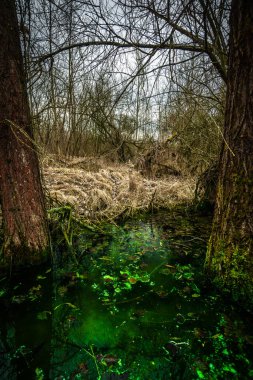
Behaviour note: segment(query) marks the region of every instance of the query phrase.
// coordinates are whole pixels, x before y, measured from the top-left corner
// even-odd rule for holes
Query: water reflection
[[[210,379],[251,378],[252,340],[250,329],[251,317],[242,319],[233,306],[222,305],[221,300],[205,283],[202,270],[205,253],[205,247],[211,222],[204,218],[185,217],[179,214],[170,215],[161,213],[151,217],[126,222],[122,227],[108,226],[105,234],[92,233],[79,236],[75,242],[75,251],[70,252],[66,249],[59,249],[53,272],[46,268],[13,278],[10,283],[2,282],[7,290],[7,295],[1,298],[2,304],[0,315],[1,329],[0,342],[2,379],[114,379],[192,379],[201,378]]]

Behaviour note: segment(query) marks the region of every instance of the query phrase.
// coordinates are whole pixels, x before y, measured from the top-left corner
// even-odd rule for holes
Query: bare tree
[[[116,0],[99,2],[95,0],[81,1],[60,1],[30,0],[30,26],[31,30],[28,49],[29,54],[31,98],[40,141],[51,151],[67,154],[79,154],[81,141],[85,141],[85,131],[90,132],[92,123],[94,132],[102,124],[95,120],[90,108],[91,100],[85,95],[97,80],[102,71],[112,78],[112,90],[116,95],[110,108],[104,109],[104,119],[111,124],[110,131],[118,123],[115,119],[112,123],[112,116],[121,113],[126,97],[129,105],[127,112],[133,116],[133,109],[137,118],[136,138],[155,136],[159,121],[157,106],[162,107],[167,103],[166,94],[173,88],[174,92],[183,92],[190,75],[194,78],[196,95],[215,98],[220,103],[219,95],[222,81],[226,79],[227,21],[229,8],[226,0],[207,0],[199,1],[193,0],[185,2],[159,0],[159,1]],[[116,145],[122,147],[121,136]],[[108,132],[102,131],[105,138]],[[180,67],[184,67],[184,76]],[[194,70],[197,75],[191,75]],[[205,91],[198,90],[205,87]]]

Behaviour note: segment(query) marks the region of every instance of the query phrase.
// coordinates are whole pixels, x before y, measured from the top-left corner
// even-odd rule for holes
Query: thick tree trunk
[[[0,7],[0,195],[3,219],[5,240],[4,248],[6,257],[10,256],[15,263],[36,263],[44,260],[44,251],[48,244],[48,236],[43,194],[41,183],[37,153],[32,140],[31,122],[23,67],[18,24],[15,7],[15,0],[0,0]]]
[[[237,298],[242,298],[253,301],[253,218],[253,1],[247,0],[232,0],[232,6],[231,17],[229,66],[225,121],[225,127],[223,147],[221,152],[219,178],[216,199],[216,207],[213,224],[207,255],[206,264],[207,268],[214,276],[219,285],[227,289]]]

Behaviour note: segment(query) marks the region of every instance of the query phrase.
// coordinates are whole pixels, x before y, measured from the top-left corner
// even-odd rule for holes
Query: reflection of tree
[[[98,375],[97,359],[93,351],[92,347],[86,347],[85,344],[81,345],[71,340],[71,330],[75,329],[75,324],[78,323],[79,309],[74,309],[63,303],[59,308],[55,307],[53,314],[53,331],[51,345],[52,355],[50,369],[50,378],[54,379],[60,376],[66,376],[71,379],[77,375],[82,379],[87,379],[87,373],[89,379],[96,379]],[[60,301],[56,296],[56,306],[59,301],[62,302],[62,298]],[[80,336],[80,343],[82,340]]]
[[[50,313],[51,305],[51,287],[50,274],[45,273],[45,268],[40,267],[39,270],[32,269],[26,272],[26,276],[13,275],[11,280],[1,279],[1,287],[7,291],[0,299],[0,379],[8,380],[25,379],[36,379],[35,373],[36,369],[45,375],[44,379],[48,379],[48,371],[50,360],[50,347],[51,325]]]
[[[17,369],[15,363],[12,359],[12,354],[14,350],[15,344],[15,331],[14,327],[8,324],[3,322],[1,317],[0,342],[0,380],[16,380],[17,376]]]

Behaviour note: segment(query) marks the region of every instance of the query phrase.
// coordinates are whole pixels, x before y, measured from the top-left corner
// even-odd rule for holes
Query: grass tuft
[[[44,174],[45,184],[50,197],[57,204],[68,204],[72,205],[76,215],[86,220],[99,220],[106,219],[113,220],[122,215],[130,215],[136,212],[146,211],[150,209],[170,208],[177,204],[190,202],[194,199],[195,180],[189,177],[169,176],[157,179],[150,179],[143,176],[129,164],[109,164],[101,162],[96,163],[94,158],[82,158],[70,160],[54,160],[52,157],[44,162],[43,170]],[[92,170],[88,169],[92,166]]]

